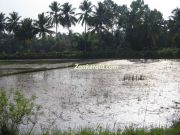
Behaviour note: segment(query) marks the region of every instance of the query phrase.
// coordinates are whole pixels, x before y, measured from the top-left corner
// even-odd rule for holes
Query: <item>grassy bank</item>
[[[0,59],[80,59],[84,58],[95,59],[100,58],[103,59],[108,58],[131,59],[179,59],[180,57],[180,49],[178,48],[162,48],[164,49],[154,50],[148,50],[138,51],[126,49],[114,50],[102,50],[91,52],[87,52],[85,53],[81,51],[57,52],[19,52],[12,54],[1,53],[0,55]]]
[[[52,133],[46,133],[41,135],[180,135],[180,128],[169,128],[165,129],[161,128],[157,128],[148,130],[144,129],[134,129],[130,128],[128,129],[127,129],[123,131],[111,132],[113,131],[105,130],[96,131],[89,129],[84,129],[77,132],[68,131],[66,132],[56,131],[52,131]]]

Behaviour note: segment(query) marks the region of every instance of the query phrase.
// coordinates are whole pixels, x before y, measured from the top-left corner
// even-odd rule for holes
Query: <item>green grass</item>
[[[52,133],[48,133],[48,132],[40,134],[41,135],[180,135],[180,128],[166,128],[168,129],[160,128],[156,128],[148,130],[146,129],[138,129],[128,128],[122,131],[118,131],[114,132],[109,130],[97,130],[97,131],[89,129],[84,129],[77,131],[64,131],[64,132],[56,130],[52,131],[50,132]]]

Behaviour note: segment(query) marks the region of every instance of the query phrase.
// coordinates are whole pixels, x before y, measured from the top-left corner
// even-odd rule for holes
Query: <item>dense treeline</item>
[[[180,9],[178,8],[174,9],[168,21],[164,19],[162,13],[156,10],[157,9],[152,10],[145,4],[143,0],[137,0],[132,2],[129,9],[126,5],[118,5],[111,0],[104,0],[104,2],[99,2],[96,7],[89,0],[85,0],[79,5],[80,13],[75,12],[76,9],[72,7],[72,5],[68,3],[60,4],[54,0],[49,6],[49,11],[39,14],[37,20],[34,20],[30,18],[23,18],[16,12],[10,13],[7,17],[4,13],[0,13],[0,54],[2,55],[26,53],[42,53],[75,51],[92,52],[102,51],[106,52],[107,50],[116,51],[125,49],[137,51],[148,50],[157,50],[163,48],[180,48]],[[84,27],[84,31],[82,34],[78,33],[73,33],[71,30],[72,25],[77,25],[78,22]],[[62,31],[59,27],[60,25],[68,29],[69,33],[67,35],[57,31]],[[54,27],[56,31],[52,31]]]

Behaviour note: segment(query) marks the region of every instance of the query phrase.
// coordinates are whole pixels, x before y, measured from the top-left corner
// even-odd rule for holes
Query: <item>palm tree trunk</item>
[[[57,13],[55,13],[55,21],[56,25],[55,23],[56,27],[56,39],[57,37],[57,32],[58,26]]]
[[[56,22],[56,39],[57,37],[57,20]]]
[[[85,35],[87,32],[87,23],[85,21]]]
[[[87,49],[87,25],[85,21],[85,45],[84,50],[86,53]]]
[[[42,33],[42,39],[45,39],[45,33]]]

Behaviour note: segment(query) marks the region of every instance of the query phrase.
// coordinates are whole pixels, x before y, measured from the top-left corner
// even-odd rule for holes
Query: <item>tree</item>
[[[4,13],[0,13],[0,33],[4,33],[5,29],[5,20],[6,22],[5,14]]]
[[[169,23],[168,21],[169,34],[170,40],[172,45],[176,47],[178,46],[179,47],[178,45],[180,45],[180,8],[177,8],[173,10],[172,13],[173,14],[170,18]]]
[[[58,1],[54,1],[54,3],[53,1],[49,7],[51,10],[49,13],[50,13],[51,20],[52,24],[54,24],[56,28],[56,38],[57,36],[58,23],[59,25],[60,23],[61,18],[62,20],[61,16],[61,12],[60,14],[61,8],[61,7],[59,3],[56,2]]]
[[[85,32],[84,30],[85,34],[85,40],[84,51],[86,51],[87,47],[87,26],[89,18],[90,18],[93,11],[92,10],[94,6],[93,7],[92,3],[87,0],[84,0],[79,7],[79,8],[82,12],[83,13],[78,13],[79,16],[80,14],[79,20],[78,18],[79,23],[80,21],[82,26],[85,25]]]
[[[119,6],[111,0],[104,0],[103,4],[106,10],[106,16],[107,16],[109,20],[107,24],[106,23],[106,27],[109,31],[110,32],[113,34],[114,34],[114,32],[117,26],[118,19],[120,14],[119,9],[120,6]]]
[[[130,14],[129,10],[126,5],[121,5],[123,6],[118,6],[117,10],[119,11],[117,11],[118,13],[117,23],[116,21],[117,25],[117,29],[121,31],[125,31],[128,26],[126,25],[128,25],[128,21],[129,15]]]
[[[127,42],[125,42],[127,31],[126,31],[128,27],[128,26],[129,10],[126,5],[121,5],[123,6],[118,6],[117,9],[116,13],[117,15],[115,23],[114,23],[116,27],[114,35],[115,38],[115,42],[116,46],[121,46],[121,47],[126,45],[125,43]]]
[[[144,25],[143,23],[144,28],[143,32],[144,34],[144,38],[143,42],[146,46],[146,48],[153,48],[157,47],[158,42],[160,38],[161,34],[163,30],[164,20],[162,15],[161,12],[160,12],[155,9],[156,10],[151,10],[149,9],[145,14],[144,21]]]
[[[101,2],[99,2],[97,7],[95,7],[95,13],[94,11],[92,17],[90,17],[88,23],[90,27],[90,28],[88,29],[92,31],[90,32],[94,34],[95,33],[98,35],[99,39],[99,45],[103,47],[104,48],[105,46],[103,45],[107,43],[106,42],[107,36],[109,36],[109,32],[107,28],[107,25],[110,24],[111,21],[109,15],[110,15],[104,4]]]
[[[62,25],[63,27],[67,27],[68,29],[68,31],[71,26],[76,24],[77,20],[77,18],[75,16],[75,8],[72,8],[72,5],[67,2],[66,4],[65,2],[62,6],[62,14],[63,16],[62,21]]]
[[[18,27],[20,18],[22,17],[20,16],[19,15],[17,12],[13,12],[9,14],[10,16],[11,17],[7,17],[7,29],[9,32],[9,33],[13,32],[14,34],[14,30]]]
[[[89,18],[90,18],[93,11],[92,10],[93,6],[94,7],[91,2],[87,1],[89,0],[84,0],[79,7],[79,8],[82,12],[83,13],[78,13],[79,16],[80,14],[79,20],[78,18],[79,23],[80,21],[82,26],[85,25],[85,35],[87,31],[87,26]]]
[[[106,28],[106,24],[109,24],[110,22],[109,16],[107,16],[108,12],[105,7],[103,3],[99,2],[97,7],[95,7],[95,11],[92,16],[91,18],[90,16],[88,23],[89,21],[89,25],[92,27],[90,29],[92,33],[97,33],[99,34],[103,32],[108,32],[108,30]]]
[[[145,13],[149,9],[147,5],[145,5],[143,0],[135,0],[137,1],[133,1],[130,6],[131,8],[128,16],[126,28],[126,42],[132,49],[139,50],[143,49],[144,45],[145,44],[142,44],[144,37],[143,25],[144,21]]]
[[[180,21],[180,8],[177,8],[173,10],[172,13],[173,15],[171,17],[174,21]],[[179,23],[180,22],[178,22],[178,23]]]
[[[44,15],[44,13],[41,14],[38,15],[38,20],[35,21],[35,26],[38,31],[40,37],[43,38],[46,36],[46,32],[47,34],[51,34],[54,32],[48,29],[52,28],[52,26],[50,22],[50,17]]]
[[[37,28],[36,30],[33,24],[33,20],[30,18],[26,18],[22,20],[20,24],[15,30],[15,37],[21,40],[30,40],[35,37],[35,36],[38,32]]]

